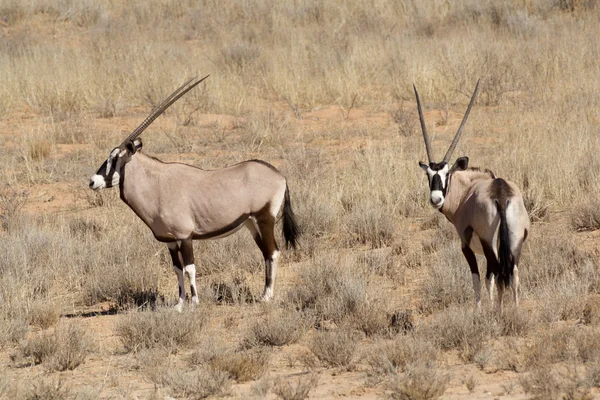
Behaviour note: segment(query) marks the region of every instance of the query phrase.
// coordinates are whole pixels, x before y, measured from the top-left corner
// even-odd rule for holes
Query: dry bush
[[[280,398],[284,400],[303,400],[308,398],[310,391],[317,385],[319,378],[317,374],[306,374],[298,377],[298,379],[289,380],[279,377],[274,383],[273,392]]]
[[[271,351],[264,348],[245,351],[233,352],[218,355],[209,362],[214,369],[225,372],[233,379],[239,383],[251,380],[256,380],[262,377],[268,369],[271,355]]]
[[[26,365],[28,362],[34,365],[45,363],[49,369],[58,371],[73,370],[83,363],[91,349],[91,344],[90,339],[86,331],[74,324],[67,325],[58,327],[52,334],[46,332],[27,341],[22,344],[19,350],[20,354],[13,357],[13,361],[17,362],[17,364]]]
[[[394,340],[375,345],[370,349],[366,351],[365,358],[373,370],[379,373],[395,373],[404,372],[407,366],[422,365],[432,368],[436,366],[440,351],[436,346],[426,340],[413,336],[398,336]]]
[[[437,257],[426,265],[426,277],[419,289],[420,295],[419,308],[421,312],[430,313],[437,310],[445,309],[450,306],[455,306],[463,304],[474,303],[473,298],[473,292],[471,274],[469,267],[461,251],[459,243],[453,241],[449,243],[441,248]],[[482,297],[486,297],[485,287],[482,284]],[[484,268],[481,277],[485,276]]]
[[[388,388],[391,392],[389,396],[393,399],[403,400],[420,399],[426,400],[439,398],[445,391],[449,382],[449,376],[445,373],[436,368],[432,368],[422,365],[417,366],[409,366],[401,378],[400,375],[388,383]]]
[[[326,255],[320,255],[314,259],[314,265],[301,269],[298,274],[299,281],[297,285],[288,291],[288,300],[301,310],[315,310],[318,324],[322,320],[331,320],[337,323],[354,314],[365,301],[366,297],[366,281],[356,269],[352,258],[330,254]]]
[[[59,377],[58,381],[42,379],[33,383],[29,390],[24,395],[24,400],[61,400],[73,398],[77,398],[71,390],[65,387],[63,382]]]
[[[190,372],[175,370],[165,371],[160,380],[155,382],[162,385],[170,387],[176,397],[184,397],[194,399],[203,399],[212,396],[226,396],[230,393],[231,381],[227,372],[222,371],[209,367],[202,367],[198,369]]]
[[[584,231],[591,231],[600,229],[600,199],[588,199],[590,200],[585,200],[575,206],[571,213],[571,225],[573,229],[579,232]]]
[[[245,343],[249,346],[261,345],[272,346],[283,346],[297,342],[302,336],[314,323],[313,319],[305,313],[291,310],[282,310],[275,312],[269,312],[266,317],[255,322],[251,327],[245,339]]]
[[[196,309],[180,313],[172,309],[160,309],[150,312],[130,312],[122,315],[115,327],[115,333],[120,339],[126,350],[130,352],[135,352],[141,349],[160,348],[168,349],[171,353],[175,353],[182,348],[190,347],[197,342],[201,329],[206,321],[207,315],[204,310]]]
[[[535,320],[534,322],[535,315],[532,313],[526,313],[521,310],[514,307],[506,307],[503,311],[502,315],[499,318],[499,333],[504,336],[509,336],[522,337],[527,335],[535,326]]]
[[[316,332],[309,346],[312,353],[324,364],[329,367],[339,367],[348,368],[353,360],[357,345],[357,341],[346,332],[340,331],[334,331],[332,332]]]
[[[3,230],[7,231],[11,231],[11,229],[15,228],[22,216],[22,210],[26,203],[29,195],[27,191],[18,191],[7,184],[0,192],[0,223]]]
[[[592,397],[587,379],[579,374],[575,366],[571,365],[564,372],[547,364],[538,367],[532,371],[522,376],[519,381],[525,393],[531,394],[533,399],[591,399]]]
[[[426,338],[436,344],[443,350],[449,350],[454,349],[458,350],[460,356],[466,361],[472,361],[474,356],[483,348],[490,339],[496,335],[493,317],[484,313],[475,312],[471,309],[457,308],[450,308],[445,311],[435,314],[430,321],[421,328],[422,330],[421,334]]]
[[[55,304],[51,302],[47,301],[38,301],[33,303],[29,310],[28,317],[30,324],[41,328],[42,329],[46,329],[54,325],[59,321],[60,315],[60,311],[59,307]]]

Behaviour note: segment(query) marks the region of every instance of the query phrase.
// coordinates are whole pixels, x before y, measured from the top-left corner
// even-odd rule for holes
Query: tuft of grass
[[[597,199],[589,199],[576,205],[571,213],[571,225],[573,229],[579,232],[596,230],[600,228],[600,199],[596,198]]]
[[[310,391],[317,385],[319,378],[317,374],[312,373],[299,376],[298,379],[292,380],[293,379],[287,380],[281,377],[275,380],[274,384],[273,391],[278,397],[284,400],[303,400],[308,398]]]
[[[29,323],[42,329],[46,329],[54,325],[59,321],[60,315],[60,311],[58,306],[47,300],[45,301],[40,301],[34,302],[30,308],[28,315]]]
[[[155,382],[169,387],[177,397],[181,397],[190,398],[195,400],[202,399],[212,396],[225,396],[229,395],[231,386],[231,380],[227,372],[215,369],[211,367],[203,367],[190,372],[186,372],[177,370],[170,370],[161,375],[159,382]]]
[[[201,330],[208,316],[200,309],[180,313],[172,309],[159,309],[156,311],[132,312],[122,315],[115,327],[115,332],[128,352],[135,352],[141,349],[163,348],[175,353],[182,348],[189,348],[197,342]]]
[[[312,353],[324,364],[329,367],[339,367],[348,368],[353,360],[357,346],[357,342],[347,332],[337,331],[331,332],[316,332],[309,346]]]
[[[25,400],[60,400],[73,398],[74,393],[69,389],[65,387],[63,382],[61,379],[55,380],[40,379],[32,384],[31,388],[25,393]]]
[[[376,345],[369,349],[366,356],[366,360],[373,370],[379,373],[395,373],[404,372],[407,367],[413,365],[424,365],[431,368],[436,366],[440,351],[435,345],[428,341],[414,336],[399,336],[392,340]]]
[[[388,388],[391,392],[391,399],[404,400],[421,399],[423,400],[436,399],[443,395],[449,383],[449,376],[445,373],[436,368],[430,368],[422,366],[409,366],[402,377],[398,376],[388,384]]]
[[[225,372],[233,379],[239,382],[243,382],[260,379],[264,375],[268,368],[271,355],[271,351],[264,348],[263,349],[243,351],[227,353],[217,356],[211,360],[210,364],[214,369]]]
[[[258,345],[275,346],[282,346],[295,343],[299,340],[309,327],[314,324],[314,320],[305,313],[292,310],[281,310],[283,311],[269,313],[264,319],[257,321],[252,325],[246,337],[245,342],[250,346]]]
[[[473,358],[496,333],[493,321],[493,317],[481,313],[475,312],[470,309],[451,308],[446,311],[434,315],[431,321],[423,326],[423,335],[444,350],[458,350],[460,356],[466,361],[473,361]]]
[[[25,366],[29,362],[30,364],[35,365],[43,363],[47,365],[50,370],[62,371],[75,369],[84,362],[91,349],[91,343],[86,331],[74,324],[67,325],[58,327],[53,334],[45,332],[24,342],[20,347],[20,358],[13,355],[13,361],[25,360]]]

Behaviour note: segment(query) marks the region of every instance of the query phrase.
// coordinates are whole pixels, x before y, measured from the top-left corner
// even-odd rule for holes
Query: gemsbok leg
[[[500,264],[498,260],[496,252],[492,246],[484,241],[482,241],[482,246],[484,254],[486,258],[487,263],[486,282],[490,282],[488,289],[489,290],[491,303],[493,304],[493,298],[492,294],[493,290],[493,285],[491,284],[494,280],[494,276],[498,274],[500,270]],[[504,288],[504,284],[498,279],[496,280],[497,298],[497,308],[500,313],[502,312],[502,307]]]
[[[193,250],[193,243],[191,239],[175,242],[167,244],[173,263],[173,268],[178,278],[179,299],[175,309],[181,312],[186,299],[185,290],[185,274],[189,275],[190,285],[193,305],[197,305],[199,303],[196,285],[196,268],[194,263]]]
[[[260,233],[262,244],[261,250],[265,261],[265,285],[263,294],[261,298],[262,301],[270,301],[274,294],[273,290],[274,282],[276,277],[277,261],[279,254],[279,250],[275,239],[274,232],[275,217],[265,212],[266,215],[257,216],[256,221],[258,229]]]
[[[469,265],[472,275],[473,287],[474,289],[476,306],[477,310],[481,310],[481,287],[480,276],[478,267],[476,257],[469,244],[471,240],[473,232],[473,229],[469,227],[465,231],[464,235],[466,243],[463,242],[462,249],[463,254]]]
[[[167,244],[172,261],[173,269],[176,274],[178,279],[178,283],[179,297],[178,303],[175,307],[177,311],[182,312],[183,306],[185,299],[184,277],[183,268],[183,260],[181,254],[179,250],[179,242],[171,242]]]

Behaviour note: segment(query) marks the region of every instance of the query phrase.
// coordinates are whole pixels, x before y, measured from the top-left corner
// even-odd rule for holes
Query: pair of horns
[[[187,81],[176,90],[159,105],[156,109],[152,111],[150,115],[133,131],[129,135],[121,144],[120,147],[124,146],[127,142],[135,140],[154,120],[168,109],[171,105],[211,75],[208,75],[197,81],[198,75]]]
[[[468,117],[478,92],[480,80],[478,80],[473,94],[467,109],[460,126],[445,156],[444,157],[443,162],[448,163],[457,145],[461,135],[463,128],[466,123]],[[433,162],[431,146],[431,142],[426,130],[426,126],[423,114],[418,92],[414,84],[413,86],[416,97],[417,104],[421,127],[423,133],[426,149],[429,164]]]

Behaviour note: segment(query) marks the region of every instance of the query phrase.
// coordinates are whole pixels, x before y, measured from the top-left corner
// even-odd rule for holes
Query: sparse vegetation
[[[233,3],[180,1],[3,0],[0,5],[0,245],[0,348],[13,357],[0,380],[0,397],[20,399],[87,398],[76,389],[84,372],[93,398],[238,396],[237,382],[260,379],[262,387],[250,396],[292,398],[365,395],[406,399],[444,397],[446,388],[484,392],[499,370],[511,371],[501,390],[539,398],[585,399],[599,387],[600,272],[598,255],[600,139],[599,56],[600,2],[593,0],[501,2],[491,0],[437,1],[269,2],[254,0]],[[285,174],[303,235],[298,250],[281,252],[273,304],[257,303],[264,277],[263,256],[245,230],[224,239],[195,243],[200,307],[185,306],[182,315],[170,310],[178,292],[168,252],[121,200],[118,189],[91,193],[85,180],[148,112],[187,77],[206,73],[212,76],[174,106],[144,133],[144,151],[168,162],[185,162],[209,170],[253,158],[268,160]],[[474,312],[472,280],[453,227],[427,204],[425,178],[416,163],[425,157],[412,90],[413,82],[423,94],[434,149],[445,147],[458,126],[475,80],[482,77],[481,91],[456,154],[468,156],[472,166],[486,167],[520,186],[533,223],[519,265],[522,308],[513,310],[511,293],[506,293],[504,315],[494,316],[484,288],[481,313]],[[368,379],[346,379],[353,367]],[[440,369],[451,361],[452,379]],[[330,378],[336,391],[326,390]],[[277,369],[277,377],[264,371]]]
[[[135,352],[141,349],[156,348],[165,348],[175,353],[182,348],[190,347],[195,344],[199,337],[200,332],[207,315],[200,310],[195,310],[184,313],[179,313],[173,309],[161,309],[156,311],[142,312],[131,312],[123,315],[116,326],[115,333],[120,339],[127,351]]]

